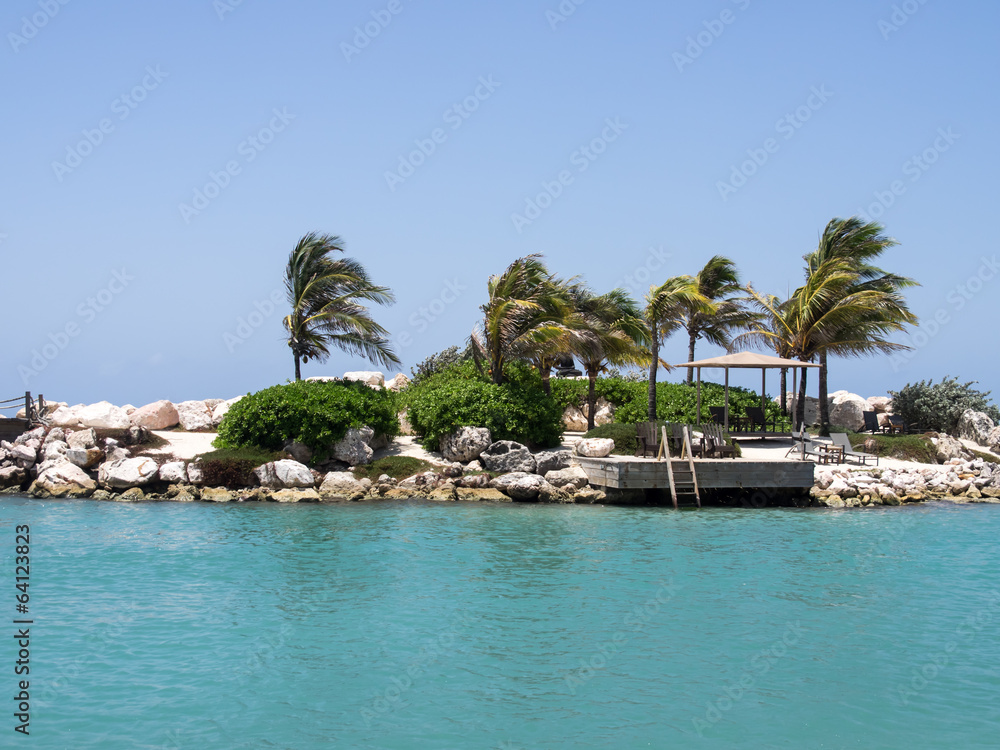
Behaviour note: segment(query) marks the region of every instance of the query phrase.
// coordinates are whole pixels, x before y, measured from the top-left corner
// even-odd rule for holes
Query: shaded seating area
[[[736,458],[736,453],[735,447],[727,442],[727,435],[719,424],[704,424],[702,428],[702,436],[699,448],[699,455],[703,458]]]
[[[828,463],[831,459],[831,454],[829,449],[830,443],[814,440],[806,431],[803,424],[798,431],[792,430],[793,445],[785,454],[786,458],[798,453],[802,461],[811,460],[821,463]]]
[[[873,434],[886,431],[879,423],[878,416],[875,411],[862,411],[865,425],[863,431],[870,432]]]
[[[678,423],[643,422],[636,425],[637,433],[637,446],[634,456],[639,457],[649,457],[656,458],[660,452],[661,432],[661,426],[665,427],[671,453],[677,455],[683,446],[685,425]]]

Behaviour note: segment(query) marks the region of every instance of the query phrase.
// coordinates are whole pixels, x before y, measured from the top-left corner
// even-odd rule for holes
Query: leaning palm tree
[[[565,343],[567,330],[564,322],[571,311],[571,304],[564,287],[546,268],[540,255],[534,254],[515,260],[501,275],[490,277],[488,284],[488,302],[481,306],[483,320],[472,333],[470,340],[474,357],[478,365],[485,361],[493,384],[505,383],[505,366],[511,360],[532,358],[543,355],[554,356]]]
[[[755,315],[743,305],[743,298],[735,296],[737,292],[742,292],[739,282],[739,274],[733,261],[723,256],[718,255],[711,258],[695,276],[699,292],[709,302],[708,306],[697,303],[682,305],[683,326],[689,335],[688,361],[694,361],[696,343],[699,338],[703,338],[713,344],[728,349],[733,331],[749,327],[755,320]],[[687,383],[692,385],[694,374],[693,368],[688,368]]]
[[[819,273],[825,262],[834,259],[840,259],[848,263],[858,278],[851,286],[851,291],[873,290],[883,292],[895,301],[886,308],[881,308],[880,316],[886,322],[914,324],[917,319],[910,312],[905,301],[899,294],[903,289],[916,285],[912,279],[887,273],[871,263],[886,250],[898,244],[896,240],[883,234],[884,227],[876,222],[865,222],[856,216],[847,219],[835,218],[829,222],[821,236],[816,250],[805,256],[807,276]],[[819,401],[821,434],[827,434],[829,429],[828,380],[827,358],[829,353],[851,352],[851,347],[822,346],[818,351],[819,371]],[[852,334],[845,332],[843,336],[850,340]],[[888,330],[902,330],[898,326]]]
[[[755,311],[755,318],[746,331],[739,334],[732,341],[733,345],[744,344],[758,348],[772,349],[778,357],[790,359],[794,356],[795,340],[792,321],[789,313],[790,305],[776,296],[759,293],[749,284],[744,288],[748,296],[747,301]],[[782,414],[787,416],[787,370],[783,368],[780,371],[780,406]]]
[[[283,321],[294,360],[296,381],[301,380],[301,364],[312,359],[324,361],[329,357],[331,345],[351,354],[364,356],[371,362],[385,366],[401,364],[388,342],[388,332],[373,319],[364,303],[389,304],[395,301],[390,288],[375,285],[359,262],[350,258],[332,258],[331,254],[344,252],[343,242],[339,236],[310,233],[301,238],[290,254],[285,273],[285,289],[292,311]]]
[[[619,289],[597,296],[581,284],[573,287],[573,299],[578,326],[574,326],[573,353],[577,355],[589,380],[587,402],[588,430],[595,428],[596,396],[596,378],[611,365],[622,366],[643,364],[646,359],[644,347],[648,342],[646,325],[639,307],[624,289]]]
[[[649,362],[648,417],[650,421],[656,421],[656,381],[658,366],[670,367],[659,358],[659,349],[663,341],[683,325],[682,314],[687,307],[701,305],[707,307],[709,303],[699,290],[697,281],[693,276],[685,275],[671,278],[659,286],[653,286],[645,297],[646,305],[643,313],[648,332]]]

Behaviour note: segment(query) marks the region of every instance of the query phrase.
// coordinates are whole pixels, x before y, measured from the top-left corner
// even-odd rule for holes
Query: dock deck
[[[811,461],[791,460],[753,460],[731,459],[695,459],[698,486],[704,489],[796,489],[807,490],[814,485],[814,465]],[[605,458],[576,457],[578,462],[587,475],[591,485],[613,489],[665,489],[669,487],[667,462],[654,459],[611,455]],[[673,470],[680,471],[687,467],[687,460],[673,459]]]

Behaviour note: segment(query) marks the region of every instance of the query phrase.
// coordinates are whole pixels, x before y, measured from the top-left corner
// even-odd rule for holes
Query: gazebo
[[[721,368],[725,370],[725,428],[728,432],[729,414],[729,369],[762,369],[761,408],[765,408],[766,398],[766,370],[771,369],[793,369],[792,383],[796,382],[795,372],[796,368],[819,368],[818,364],[810,363],[750,352],[741,352],[697,361],[674,365],[676,367],[692,368],[696,369],[697,387],[697,414],[700,422],[701,408],[701,368]]]

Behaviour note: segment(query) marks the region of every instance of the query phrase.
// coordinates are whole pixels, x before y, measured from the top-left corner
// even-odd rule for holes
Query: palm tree
[[[504,368],[507,362],[518,358],[529,359],[543,355],[555,355],[565,343],[567,330],[564,323],[571,312],[571,304],[563,284],[553,277],[543,263],[541,255],[535,254],[515,260],[500,276],[491,276],[488,283],[488,302],[480,307],[485,317],[469,338],[477,364],[486,361],[493,384],[501,384],[505,381]]]
[[[755,315],[744,307],[742,298],[732,296],[741,290],[738,271],[733,261],[723,256],[717,255],[710,259],[695,277],[699,292],[709,302],[708,306],[696,303],[682,305],[683,326],[689,334],[688,361],[694,361],[696,342],[700,337],[716,345],[729,349],[731,332],[746,327],[754,322]],[[688,368],[687,383],[692,384],[694,376],[693,368]]]
[[[857,282],[850,287],[855,291],[874,290],[890,295],[883,302],[893,301],[881,310],[880,317],[899,324],[886,330],[902,330],[902,323],[914,324],[916,320],[899,294],[901,290],[917,284],[911,279],[887,273],[871,263],[886,250],[898,244],[896,240],[883,234],[884,227],[876,222],[865,222],[856,216],[847,219],[835,218],[829,222],[820,238],[817,249],[805,256],[807,276],[818,273],[826,261],[837,258],[846,261],[857,275]],[[819,401],[821,434],[827,434],[829,429],[828,381],[827,353],[843,353],[852,356],[852,347],[842,343],[821,347],[818,352],[819,362]],[[841,335],[846,340],[861,333],[855,330]]]
[[[624,289],[616,289],[597,297],[583,285],[574,285],[572,291],[576,318],[580,323],[574,326],[576,334],[571,348],[579,358],[588,378],[588,430],[595,427],[596,397],[596,379],[600,373],[606,371],[608,364],[620,366],[644,363],[646,358],[643,346],[648,342],[646,326],[639,307]]]
[[[754,314],[754,320],[747,330],[734,338],[732,344],[746,344],[753,346],[772,349],[779,358],[793,359],[795,346],[791,320],[788,314],[789,302],[780,300],[777,296],[761,294],[748,284],[745,290],[749,296],[747,301],[758,310]],[[787,416],[787,370],[783,368],[780,372],[780,406],[782,414]]]
[[[662,285],[651,287],[645,299],[644,316],[648,333],[650,371],[649,369],[648,417],[650,421],[656,421],[656,379],[658,367],[662,364],[665,368],[670,367],[659,359],[659,349],[662,342],[683,325],[682,312],[690,306],[702,305],[707,308],[709,301],[699,292],[697,279],[688,275],[668,278]]]
[[[310,233],[301,238],[290,254],[285,273],[285,288],[292,311],[283,321],[294,358],[296,381],[301,380],[300,363],[315,359],[322,362],[328,358],[331,344],[351,354],[362,355],[370,361],[384,366],[401,364],[388,342],[388,331],[373,320],[363,301],[386,305],[395,301],[390,288],[374,285],[361,263],[349,258],[330,258],[331,254],[344,252],[343,242],[339,236]]]

